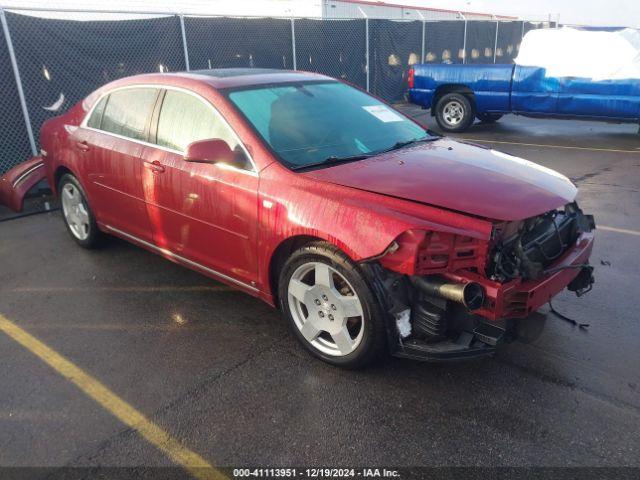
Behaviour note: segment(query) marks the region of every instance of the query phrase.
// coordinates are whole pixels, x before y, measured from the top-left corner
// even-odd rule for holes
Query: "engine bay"
[[[490,259],[487,266],[486,275],[492,280],[502,283],[518,278],[525,280],[534,280],[539,278],[544,274],[545,270],[564,254],[576,241],[582,232],[588,232],[596,228],[593,216],[584,214],[575,202],[565,206],[563,210],[555,210],[518,222],[513,222],[496,226],[492,238],[494,245]]]

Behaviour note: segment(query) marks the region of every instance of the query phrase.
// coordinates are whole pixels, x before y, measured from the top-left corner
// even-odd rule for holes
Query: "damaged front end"
[[[457,235],[432,232],[407,232],[400,236],[384,256],[366,263],[367,272],[373,277],[378,295],[389,314],[388,332],[393,354],[397,356],[434,361],[452,360],[493,355],[498,344],[517,338],[520,330],[525,330],[535,311],[566,287],[580,296],[590,290],[593,283],[593,269],[588,263],[593,244],[595,224],[592,216],[584,214],[574,202],[559,210],[554,210],[523,221],[494,224],[491,238],[486,241]]]

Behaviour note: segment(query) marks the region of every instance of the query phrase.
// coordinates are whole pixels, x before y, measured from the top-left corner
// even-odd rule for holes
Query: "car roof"
[[[315,73],[299,71],[258,68],[225,68],[221,69],[193,70],[186,72],[142,74],[122,79],[118,82],[119,85],[145,83],[173,85],[177,83],[181,84],[194,82],[205,83],[217,89],[221,89],[257,85],[326,80],[335,80],[330,77]]]

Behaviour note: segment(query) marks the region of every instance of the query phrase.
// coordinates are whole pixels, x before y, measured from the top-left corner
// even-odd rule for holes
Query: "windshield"
[[[339,82],[325,82],[261,87],[232,91],[228,97],[244,115],[285,165],[295,169],[310,165],[340,159],[354,159],[391,149],[402,143],[430,137],[424,129],[374,98],[354,88]]]

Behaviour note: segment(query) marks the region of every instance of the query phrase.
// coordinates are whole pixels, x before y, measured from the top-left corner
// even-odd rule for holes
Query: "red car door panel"
[[[159,115],[156,136],[157,148],[147,147],[143,153],[143,189],[154,240],[157,246],[244,284],[253,285],[257,277],[257,201],[258,179],[246,152],[233,132],[220,115],[207,101],[193,94],[175,90],[167,90]],[[185,162],[183,153],[189,143],[208,138],[222,138],[246,161],[247,170],[220,164]]]
[[[87,131],[84,135],[92,149],[86,153],[92,166],[88,170],[88,177],[90,184],[90,197],[99,222],[126,232],[137,237],[148,241],[152,239],[151,229],[141,187],[142,171],[142,164],[141,157],[144,146],[129,140],[117,138],[105,133],[94,131]]]
[[[155,244],[161,248],[247,284],[256,280],[257,193],[258,177],[216,165],[185,162],[182,155],[148,147],[142,157],[148,166],[157,161],[165,168],[162,173],[150,167],[144,169],[143,176],[144,197],[146,202]]]
[[[76,132],[74,140],[77,153],[85,165],[89,182],[88,189],[98,221],[109,227],[117,229],[146,241],[152,241],[152,232],[144,199],[142,186],[143,170],[142,154],[145,147],[143,142],[147,140],[149,123],[159,90],[154,88],[131,88],[112,92],[104,101],[100,101],[90,116],[85,127]]]

